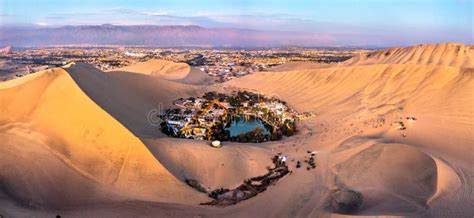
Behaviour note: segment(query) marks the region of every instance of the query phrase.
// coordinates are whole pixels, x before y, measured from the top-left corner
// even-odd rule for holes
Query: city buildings
[[[357,49],[329,48],[274,48],[270,49],[264,48],[259,49],[221,48],[164,48],[142,47],[102,46],[86,46],[64,46],[37,48],[13,48],[3,49],[0,53],[0,61],[4,62],[0,67],[0,72],[4,75],[0,79],[5,80],[44,69],[61,66],[71,62],[83,62],[91,64],[102,70],[111,70],[151,59],[159,59],[186,63],[212,76],[216,82],[222,82],[257,72],[267,70],[272,67],[289,62],[301,61],[323,63],[339,62],[365,51]]]

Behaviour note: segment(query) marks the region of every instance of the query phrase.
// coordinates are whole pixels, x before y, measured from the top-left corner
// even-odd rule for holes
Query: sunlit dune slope
[[[374,52],[362,54],[342,63],[344,65],[355,65],[378,64],[411,64],[434,65],[440,65],[470,68],[474,67],[474,46],[470,45],[466,45],[459,43],[444,43],[440,44],[427,44],[419,45],[403,48],[391,48]]]
[[[298,70],[276,73],[264,72],[233,80],[225,83],[230,86],[260,91],[264,94],[277,96],[285,100],[293,107],[300,111],[312,111],[318,113],[321,120],[330,124],[318,137],[323,139],[314,139],[315,147],[324,139],[334,140],[340,136],[348,139],[327,146],[331,153],[330,167],[334,178],[328,182],[328,186],[347,186],[361,191],[367,199],[359,213],[367,215],[418,215],[426,213],[438,216],[465,216],[473,213],[470,203],[474,200],[472,176],[472,162],[474,155],[472,148],[474,123],[473,108],[474,73],[471,67],[473,59],[470,55],[471,47],[459,44],[442,44],[437,46],[422,46],[421,51],[413,47],[389,50],[394,55],[387,58],[381,58],[384,52],[379,52],[375,55],[362,61],[357,58],[348,61],[346,66],[308,70]],[[382,118],[393,122],[408,116],[416,116],[418,121],[408,124],[407,137],[402,137],[400,131],[394,126],[374,131],[366,124],[374,120]],[[390,144],[381,147],[380,142]],[[393,150],[385,153],[379,150]],[[313,127],[316,132],[320,126]]]
[[[163,79],[177,81],[182,83],[191,84],[207,84],[212,82],[212,79],[205,73],[195,68],[191,67],[185,63],[176,63],[171,61],[161,60],[152,59],[147,61],[138,63],[133,65],[121,68],[115,69],[113,71],[129,72],[149,75]]]
[[[187,64],[183,63],[175,63],[171,61],[151,59],[153,60],[150,60],[125,67],[116,69],[113,71],[123,71],[137,73],[150,75],[164,78],[169,79],[181,79],[185,77],[189,72],[190,68]]]
[[[297,71],[278,73],[263,72],[234,80],[226,83],[231,86],[238,86],[262,91],[263,93],[276,94],[285,99],[300,111],[314,110],[336,115],[343,113],[351,114],[359,112],[368,112],[383,114],[402,108],[416,110],[416,112],[424,112],[429,113],[433,111],[445,110],[448,114],[462,112],[468,114],[459,114],[458,119],[471,119],[468,115],[470,107],[469,102],[473,100],[471,95],[459,95],[467,92],[472,85],[472,70],[443,66],[403,65],[399,64],[395,65],[383,64],[381,65],[373,65]],[[458,102],[463,103],[455,106],[465,109],[458,111],[450,111],[447,102],[454,103]],[[417,107],[421,105],[427,105],[424,107]],[[438,107],[427,107],[431,105]]]

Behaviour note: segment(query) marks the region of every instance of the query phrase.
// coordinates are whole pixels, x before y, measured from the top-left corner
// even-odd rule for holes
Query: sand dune
[[[268,71],[273,72],[282,72],[300,70],[305,70],[318,68],[329,67],[335,64],[320,63],[310,62],[303,62],[295,61],[293,62],[288,62],[284,64],[273,67],[268,69]]]
[[[440,65],[470,68],[474,67],[474,46],[470,45],[466,45],[459,43],[444,43],[442,44],[434,44],[420,45],[404,48],[393,48],[360,55],[343,63],[343,65],[355,65],[378,64],[411,64],[434,65]]]
[[[360,214],[375,215],[415,215],[430,214],[430,216],[468,216],[474,214],[471,208],[473,200],[471,179],[473,174],[472,167],[474,154],[472,150],[473,138],[473,107],[474,97],[470,94],[474,87],[472,69],[463,67],[470,66],[472,59],[467,59],[458,67],[428,62],[419,62],[415,64],[406,64],[396,62],[391,64],[368,64],[378,62],[369,58],[364,64],[312,70],[293,71],[284,73],[261,73],[228,82],[228,85],[260,90],[264,93],[279,96],[300,111],[317,111],[323,123],[328,123],[324,130],[316,130],[321,127],[316,122],[314,128],[324,140],[313,139],[313,143],[328,145],[329,151],[334,151],[329,165],[334,165],[336,181],[348,179],[342,175],[348,175],[358,179],[378,177],[375,182],[386,184],[389,180],[404,190],[391,191],[386,187],[380,188],[366,180],[360,182],[364,186],[356,189],[364,190],[370,188],[365,195],[369,198]],[[379,157],[368,149],[375,149],[376,143],[369,143],[374,139],[380,142],[401,143],[410,147],[397,148],[385,158]],[[409,148],[428,161],[426,164],[413,160],[412,165],[403,166],[401,162],[391,166],[382,166],[390,162],[396,162],[406,158],[407,154],[397,154]],[[419,120],[409,124],[406,138],[389,123],[414,114]],[[335,137],[352,137],[357,136],[371,136],[354,144],[335,143],[336,147],[325,141]],[[422,174],[415,171],[415,165],[434,172]],[[432,53],[424,52],[426,56],[419,57],[419,61],[432,59]],[[403,186],[407,181],[403,175],[414,179],[411,185]],[[347,151],[339,154],[341,145],[356,151]],[[342,181],[351,188],[358,187],[357,183]],[[379,202],[377,206],[371,205],[370,200],[372,195],[376,196],[374,202]],[[385,171],[395,171],[398,176],[390,177]],[[386,120],[384,126],[376,124],[381,117]],[[367,164],[355,162],[360,155]],[[425,194],[410,195],[416,191],[426,190]],[[396,198],[391,198],[389,193],[397,193]],[[413,48],[408,48],[403,52],[411,53]],[[370,161],[366,158],[376,158],[377,161]],[[367,148],[361,153],[356,153],[362,148]],[[318,148],[326,147],[322,145],[313,145]],[[338,185],[334,180],[328,184]],[[454,194],[447,190],[457,190]],[[432,208],[433,204],[441,209]],[[452,57],[455,61],[461,58]],[[432,177],[422,177],[427,174]],[[401,167],[397,171],[394,167]]]
[[[181,63],[175,63],[170,61],[153,59],[147,61],[138,63],[133,65],[121,68],[116,69],[113,71],[123,71],[143,74],[155,76],[164,78],[169,79],[180,79],[185,77],[191,68],[187,64]]]
[[[2,84],[0,96],[2,104],[2,111],[0,119],[2,123],[2,135],[6,137],[2,145],[2,157],[0,162],[2,167],[2,177],[8,193],[24,205],[32,204],[41,207],[60,207],[64,205],[90,203],[89,199],[98,191],[97,195],[106,195],[100,189],[113,189],[113,194],[127,198],[171,202],[194,202],[200,197],[191,195],[194,191],[183,184],[173,176],[155,159],[138,138],[92,101],[79,87],[68,73],[62,69],[55,69],[39,73],[29,80],[25,80],[13,87],[9,87],[8,83]],[[182,191],[181,195],[166,188],[172,186]],[[33,160],[43,160],[35,165],[25,164]],[[10,166],[17,162],[24,163],[11,170]],[[20,154],[11,156],[12,152]]]
[[[200,86],[193,86],[179,83],[160,78],[141,74],[125,72],[126,71],[103,72],[89,65],[78,63],[66,69],[77,84],[93,101],[119,121],[137,136],[151,136],[160,132],[157,126],[149,125],[147,117],[149,112],[154,109],[165,108],[169,107],[173,101],[180,97],[199,95],[204,92]]]
[[[176,81],[187,84],[194,84],[199,85],[204,84],[208,84],[212,82],[212,78],[205,73],[199,70],[184,63],[177,63],[169,61],[152,59],[147,61],[138,63],[133,65],[122,68],[115,69],[112,71],[117,71],[137,73],[142,74],[149,75],[163,79]]]
[[[50,216],[59,213],[66,216],[150,216],[173,217],[194,216],[217,217],[225,216],[243,217],[343,217],[331,206],[334,190],[349,189],[362,193],[363,198],[362,207],[351,215],[375,216],[470,217],[474,216],[473,169],[473,113],[474,91],[472,46],[457,44],[438,44],[386,50],[355,58],[337,66],[321,68],[307,67],[278,72],[263,72],[236,79],[219,85],[207,86],[185,82],[191,72],[185,65],[153,61],[112,72],[103,72],[88,65],[78,63],[62,68],[45,71],[0,84],[0,179],[2,190],[0,194],[0,213],[15,216]],[[221,149],[210,148],[205,142],[177,139],[164,137],[147,119],[148,113],[160,105],[166,109],[178,97],[197,96],[209,90],[227,91],[233,89],[250,89],[282,98],[292,107],[301,112],[311,111],[317,113],[318,117],[299,122],[299,133],[281,141],[259,144],[228,143]],[[280,151],[289,156],[292,173],[258,196],[229,207],[196,206],[209,198],[186,186],[183,180],[187,178],[195,179],[212,188],[234,188],[244,179],[262,174],[270,163],[269,158]],[[317,169],[309,171],[304,168],[296,169],[293,161],[304,160],[308,150],[316,150]],[[401,117],[407,129],[403,131],[397,129]],[[406,120],[406,116],[416,116],[416,121]]]
[[[206,73],[194,67],[191,67],[189,72],[186,77],[174,81],[186,84],[199,85],[209,85],[213,83],[213,79]]]
[[[148,146],[151,152],[175,175],[182,180],[186,179],[196,179],[209,187],[213,190],[223,187],[235,187],[239,185],[246,179],[258,175],[262,175],[267,172],[266,167],[272,165],[271,159],[274,154],[266,149],[255,146],[245,145],[226,146],[221,149],[216,149],[208,146],[206,142],[195,142],[188,140],[182,140],[170,138],[162,139],[145,139],[144,141]]]

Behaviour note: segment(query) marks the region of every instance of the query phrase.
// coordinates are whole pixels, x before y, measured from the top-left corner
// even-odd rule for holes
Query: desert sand
[[[43,71],[0,84],[0,215],[8,217],[51,217],[59,214],[65,217],[222,217],[343,217],[347,216],[474,217],[474,119],[474,46],[450,43],[389,49],[361,55],[334,66],[286,66],[275,72],[260,72],[220,84],[210,85],[210,77],[183,64],[155,60],[104,73],[88,64],[75,63],[59,68]],[[298,134],[279,141],[256,144],[226,143],[219,149],[212,148],[205,142],[166,137],[148,116],[153,109],[170,107],[173,100],[183,97],[198,96],[208,91],[228,92],[236,89],[255,90],[267,95],[278,96],[299,112],[315,112],[318,116],[298,122]],[[196,179],[211,188],[234,188],[247,178],[262,175],[271,164],[270,158],[280,151],[288,156],[291,173],[257,196],[229,207],[202,206],[198,204],[212,200],[205,194],[186,186],[185,179]],[[354,190],[362,194],[363,201],[359,210],[343,215],[331,206],[336,190]],[[316,169],[295,168],[296,161],[308,156],[307,151],[316,151]],[[407,130],[397,130],[402,119]],[[417,117],[408,121],[406,117]]]
[[[175,63],[170,61],[153,59],[147,61],[135,64],[127,67],[115,69],[112,71],[135,73],[149,75],[153,77],[157,77],[162,79],[175,81],[187,84],[204,85],[212,83],[212,78],[205,73],[196,68],[190,66],[184,63]]]

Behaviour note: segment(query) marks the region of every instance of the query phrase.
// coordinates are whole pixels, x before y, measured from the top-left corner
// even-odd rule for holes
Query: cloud
[[[176,16],[174,11],[168,10],[137,10],[125,8],[107,8],[103,9],[99,9],[88,12],[65,12],[48,14],[38,19],[37,22],[42,22],[49,23],[56,26],[69,25],[88,25],[108,23],[120,25],[145,25],[149,24],[170,25],[192,25],[213,26],[217,26],[221,25],[212,20],[205,17],[199,16],[194,17],[192,16]]]
[[[162,16],[169,15],[169,12],[167,11],[146,11],[142,12],[144,15],[151,16]]]
[[[114,8],[102,9],[101,8],[101,13],[122,14],[136,15],[151,16],[172,16],[175,11],[171,10],[138,10],[125,8],[119,7]]]
[[[300,18],[293,14],[277,12],[268,12],[242,13],[238,11],[224,13],[220,12],[202,11],[183,13],[179,13],[175,11],[163,9],[157,10],[143,10],[117,7],[106,8],[85,12],[72,12],[74,11],[48,14],[40,18],[35,22],[47,23],[58,26],[65,25],[84,25],[110,23],[123,25],[142,24],[179,25],[196,25],[214,28],[243,28],[273,30],[300,30],[305,28],[304,26],[314,21]],[[186,17],[180,14],[188,14]]]
[[[309,34],[313,37],[322,37],[335,43],[348,44],[344,42],[352,42],[349,44],[381,44],[384,40],[395,42],[398,44],[415,42],[420,43],[428,40],[441,41],[448,39],[451,41],[472,41],[472,29],[466,33],[462,32],[450,31],[447,33],[442,30],[428,27],[413,29],[406,26],[398,26],[395,24],[388,24],[384,26],[361,26],[349,24],[330,22],[322,22],[315,20],[306,18],[296,14],[286,13],[271,11],[262,12],[256,11],[249,12],[235,11],[194,11],[190,12],[176,11],[164,9],[155,10],[143,9],[135,9],[119,7],[112,8],[101,8],[86,12],[82,11],[77,12],[72,11],[48,14],[35,21],[37,25],[59,26],[68,25],[95,25],[107,23],[119,25],[196,25],[211,28],[229,28],[250,29],[268,31],[281,31],[292,32],[296,35],[302,33]]]
[[[36,22],[35,24],[39,26],[48,26],[49,24],[45,22]]]

